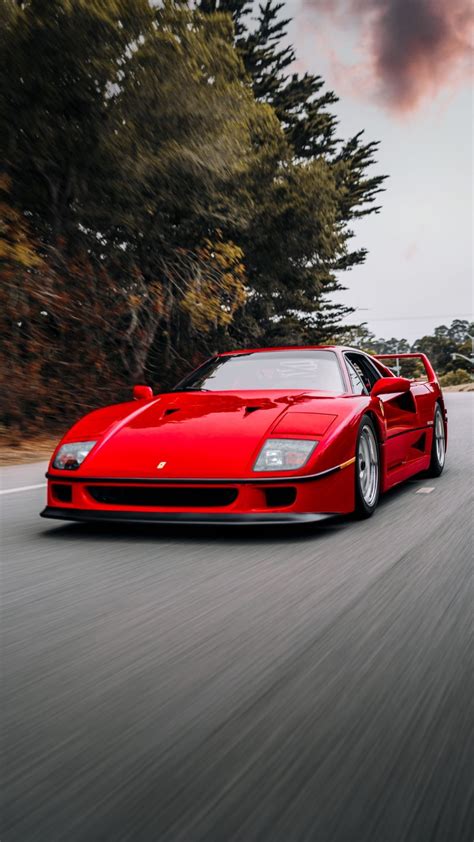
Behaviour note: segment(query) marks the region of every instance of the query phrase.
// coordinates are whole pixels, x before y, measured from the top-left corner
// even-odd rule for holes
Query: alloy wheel
[[[434,433],[437,459],[440,467],[444,467],[446,448],[444,424],[441,411],[438,407],[435,416]]]
[[[368,507],[372,507],[377,497],[379,478],[379,466],[378,449],[373,430],[367,424],[362,428],[359,440],[357,463],[357,469],[359,473],[360,490],[363,500]]]

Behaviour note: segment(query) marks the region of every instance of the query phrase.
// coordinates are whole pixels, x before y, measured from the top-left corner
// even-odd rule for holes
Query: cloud
[[[474,6],[470,0],[304,0],[304,7],[327,16],[336,26],[345,26],[355,21],[361,32],[360,41],[366,54],[363,61],[364,68],[368,64],[375,94],[390,108],[400,111],[413,110],[425,97],[434,95],[444,88],[465,78],[472,66],[472,46],[469,42],[469,33],[472,29],[474,18]]]
[[[404,250],[403,255],[405,260],[409,261],[415,257],[419,250],[417,241],[410,241]]]

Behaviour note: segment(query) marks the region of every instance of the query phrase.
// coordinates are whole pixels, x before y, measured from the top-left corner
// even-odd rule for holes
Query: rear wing
[[[384,354],[374,355],[376,359],[382,361],[389,360],[408,359],[419,360],[423,365],[426,373],[426,380],[429,382],[439,383],[435,372],[427,356],[422,353],[394,353],[392,354]],[[425,379],[425,378],[410,378],[414,380]]]

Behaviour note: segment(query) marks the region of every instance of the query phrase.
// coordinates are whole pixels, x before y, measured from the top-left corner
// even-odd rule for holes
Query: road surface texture
[[[446,471],[439,480],[419,479],[386,495],[372,520],[357,523],[348,519],[320,527],[242,531],[69,525],[39,520],[45,489],[13,490],[43,482],[43,464],[4,469],[3,478],[3,573],[4,763],[3,842],[255,842],[472,842],[474,837],[472,461],[472,394],[449,394],[450,441]]]

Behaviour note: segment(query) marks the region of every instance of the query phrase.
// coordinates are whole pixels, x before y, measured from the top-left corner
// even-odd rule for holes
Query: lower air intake
[[[52,483],[52,491],[53,495],[58,501],[66,503],[72,503],[72,486],[69,484],[64,484]]]
[[[167,508],[216,508],[229,506],[237,499],[238,493],[237,489],[230,488],[170,487],[97,486],[87,486],[87,491],[96,502],[108,505],[114,505],[134,507]]]
[[[274,488],[266,488],[265,491],[267,507],[276,508],[290,506],[296,501],[296,487],[276,487]]]

